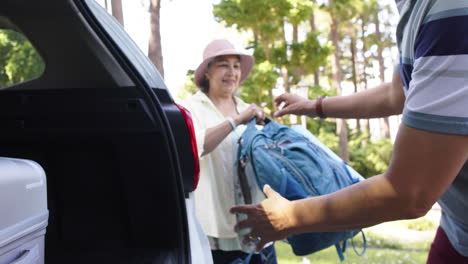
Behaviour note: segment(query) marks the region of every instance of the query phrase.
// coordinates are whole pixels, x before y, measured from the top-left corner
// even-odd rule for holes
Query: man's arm
[[[344,118],[371,118],[386,117],[392,115],[400,114],[403,109],[405,98],[401,79],[398,74],[394,74],[391,83],[385,83],[378,86],[377,87],[347,96],[339,96],[327,98],[322,102],[322,108],[324,113],[327,117]]]
[[[325,116],[339,118],[371,118],[384,117],[401,113],[403,109],[405,98],[403,90],[401,78],[398,74],[394,74],[391,83],[382,84],[374,88],[347,96],[339,96],[326,98],[322,102],[322,108]],[[284,102],[285,106],[274,114],[275,117],[281,116],[287,114],[306,115],[310,117],[317,117],[316,108],[316,100],[309,100],[290,94],[283,94],[275,99],[276,104],[279,105]]]
[[[382,175],[376,176],[338,192],[317,199],[301,200],[292,204],[298,221],[304,226],[297,231],[303,228],[309,231],[331,231],[367,227],[381,222],[402,219],[422,217],[442,195],[453,181],[468,158],[468,136],[443,134],[420,130],[402,125],[397,138],[391,163],[388,170]],[[314,208],[318,209],[315,213],[305,208]],[[316,224],[318,219],[320,224]]]
[[[266,192],[268,198],[259,205],[235,206],[232,212],[249,214],[249,218],[237,225],[238,229],[253,227],[252,235],[262,237],[262,244],[269,241],[281,239],[291,234],[310,232],[339,231],[361,228],[392,220],[414,218],[423,216],[448,188],[468,158],[468,136],[437,133],[412,128],[402,124],[397,137],[390,167],[384,174],[376,176],[328,195],[293,201],[288,201],[270,189]]]

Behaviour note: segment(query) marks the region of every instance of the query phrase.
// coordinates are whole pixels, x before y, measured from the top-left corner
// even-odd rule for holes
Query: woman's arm
[[[202,156],[207,154],[213,151],[231,132],[233,128],[228,120],[226,120],[216,126],[206,129],[205,135],[203,151]],[[236,126],[240,124],[245,124],[255,117],[257,118],[257,124],[264,124],[265,113],[260,107],[255,104],[251,104],[248,108],[233,118],[234,122]]]
[[[337,231],[361,228],[392,220],[414,218],[423,216],[442,195],[453,181],[468,158],[468,136],[437,133],[412,128],[402,124],[398,134],[392,159],[389,169],[382,175],[375,176],[331,194],[312,198],[293,201],[288,201],[272,190],[266,188],[267,199],[258,205],[235,206],[230,210],[234,213],[245,213],[249,215],[248,219],[239,223],[237,229],[252,227],[252,235],[262,237],[262,241],[258,246],[259,250],[266,242],[281,239],[292,234],[311,232]]]
[[[203,146],[204,152],[203,150],[202,156],[207,154],[213,151],[228,135],[232,132],[233,128],[228,120],[225,120],[218,125],[214,127],[208,128],[205,133],[204,148]]]
[[[323,113],[328,117],[341,118],[371,118],[384,117],[396,114],[400,114],[402,112],[405,99],[401,79],[398,74],[394,74],[391,83],[382,84],[374,88],[347,96],[338,96],[326,98],[322,102]],[[275,99],[275,104],[280,105],[283,101],[286,105],[274,114],[275,117],[287,114],[306,115],[310,117],[317,117],[316,106],[316,100],[307,100],[298,96],[290,94],[283,94]]]

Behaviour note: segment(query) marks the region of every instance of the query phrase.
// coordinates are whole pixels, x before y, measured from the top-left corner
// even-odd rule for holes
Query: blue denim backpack
[[[288,200],[294,200],[322,195],[331,193],[363,180],[364,178],[351,168],[308,131],[300,126],[288,127],[269,120],[262,130],[257,129],[254,118],[249,124],[239,140],[238,159],[237,167],[242,189],[244,194],[246,203],[259,202],[257,197],[252,200],[249,190],[255,189],[261,190],[264,185],[268,184]],[[300,234],[287,237],[287,241],[292,247],[294,254],[301,256],[316,252],[334,245],[341,260],[345,259],[343,253],[346,248],[347,240],[357,234],[362,230],[350,230],[339,232],[321,232]],[[364,235],[364,251],[358,255],[364,254],[366,245]],[[254,184],[259,186],[248,186],[248,184]]]

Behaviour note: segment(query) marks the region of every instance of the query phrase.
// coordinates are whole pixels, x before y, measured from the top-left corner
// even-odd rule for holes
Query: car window
[[[159,73],[154,65],[125,31],[115,18],[112,16],[94,0],[85,0],[86,3],[91,11],[104,29],[120,48],[125,55],[143,76],[142,76],[152,88],[162,88],[167,89],[162,77]]]
[[[42,75],[45,69],[45,64],[42,58],[27,38],[21,33],[17,31],[15,26],[6,18],[0,16],[0,88],[4,88],[38,78]]]

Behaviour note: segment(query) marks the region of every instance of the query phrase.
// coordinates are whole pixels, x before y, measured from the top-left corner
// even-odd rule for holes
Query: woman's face
[[[232,95],[235,91],[239,85],[241,74],[240,60],[238,56],[232,55],[227,55],[215,58],[211,63],[206,74],[206,78],[208,79],[209,83],[209,92],[212,93],[224,94],[228,94]]]

